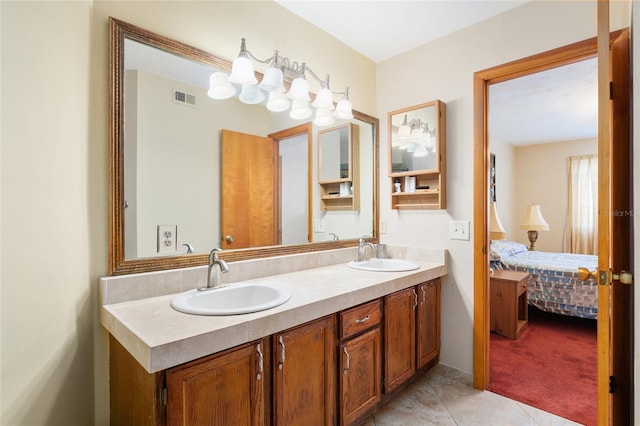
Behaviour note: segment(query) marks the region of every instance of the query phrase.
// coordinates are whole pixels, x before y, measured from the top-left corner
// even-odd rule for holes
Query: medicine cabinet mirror
[[[318,131],[319,157],[319,182],[322,183],[351,179],[351,128],[347,125],[337,127]]]
[[[390,172],[393,209],[446,209],[446,176],[445,172],[446,164],[446,105],[441,101],[437,100],[391,112],[388,115],[389,167]]]
[[[318,182],[321,188],[320,199],[321,209],[325,211],[336,210],[359,210],[360,206],[360,142],[359,128],[353,124],[347,124],[328,129],[318,131],[318,165],[319,175]]]
[[[224,232],[221,228],[221,184],[225,178],[220,167],[220,135],[223,129],[265,137],[270,134],[283,133],[304,123],[289,118],[286,113],[271,113],[262,105],[245,105],[236,99],[214,100],[206,97],[209,75],[216,70],[230,71],[232,62],[217,57],[207,52],[110,17],[110,155],[111,159],[110,230],[110,273],[114,275],[204,265],[212,248],[222,246]],[[231,261],[355,246],[360,236],[368,234],[377,239],[378,208],[377,203],[378,119],[353,110],[354,119],[336,122],[358,128],[361,139],[361,211],[348,217],[335,217],[321,209],[317,170],[308,170],[309,189],[300,201],[308,206],[301,220],[308,230],[299,243],[283,243],[265,246],[222,250],[221,258]],[[309,123],[309,137],[304,137],[304,157],[296,162],[306,170],[318,165],[317,132],[322,129]],[[148,104],[155,113],[166,100],[170,118],[147,120],[143,129],[140,108]],[[160,250],[159,240],[166,230],[170,232],[177,231],[170,250]],[[162,158],[170,160],[170,180],[158,181],[158,164],[167,164]],[[206,125],[183,121],[184,117],[199,114],[208,117]],[[281,235],[289,221],[274,221],[275,235]],[[290,201],[281,201],[281,215],[285,218]],[[190,81],[181,80],[183,66],[189,70]],[[152,91],[158,84],[168,88],[170,93]],[[159,55],[162,61],[148,60],[147,55]],[[202,86],[192,80],[199,76],[206,81]],[[170,190],[170,196],[163,196],[160,187]],[[131,98],[136,102],[136,109],[127,106]],[[151,77],[143,81],[139,77],[143,74]],[[163,69],[146,68],[161,64]],[[189,139],[196,132],[200,139]],[[150,135],[149,145],[142,139]],[[158,195],[155,200],[147,201],[154,194]],[[128,65],[130,61],[139,64],[134,67]],[[155,171],[155,175],[148,175],[148,170]],[[175,124],[173,130],[164,128]],[[215,129],[208,128],[214,122]]]

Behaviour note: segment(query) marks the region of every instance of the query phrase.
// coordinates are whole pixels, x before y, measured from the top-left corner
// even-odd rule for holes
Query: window
[[[598,166],[597,155],[569,156],[568,163],[568,213],[567,230],[565,236],[565,251],[570,253],[591,254],[597,254],[597,227],[598,215],[597,204],[598,200],[597,183]]]

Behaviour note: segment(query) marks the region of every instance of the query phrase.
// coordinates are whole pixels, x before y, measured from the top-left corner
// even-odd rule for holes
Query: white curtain
[[[597,230],[598,212],[597,205],[598,201],[597,182],[598,169],[597,164],[597,155],[569,156],[568,163],[568,212],[567,229],[565,235],[565,252],[584,254],[597,254]]]

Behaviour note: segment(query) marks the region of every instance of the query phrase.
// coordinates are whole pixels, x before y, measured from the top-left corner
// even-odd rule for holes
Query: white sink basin
[[[200,291],[196,289],[185,292],[175,297],[171,302],[171,306],[180,312],[201,315],[233,315],[257,312],[273,308],[283,304],[290,298],[289,290],[266,283],[257,283],[235,284],[215,289]]]
[[[356,261],[352,261],[348,263],[349,267],[357,269],[371,271],[394,272],[407,271],[419,269],[419,265],[409,260],[397,259],[379,259],[375,258],[360,262]]]

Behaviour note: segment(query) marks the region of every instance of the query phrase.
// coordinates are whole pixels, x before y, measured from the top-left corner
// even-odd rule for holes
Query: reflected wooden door
[[[222,249],[233,249],[279,245],[277,220],[278,210],[277,160],[278,156],[277,146],[272,139],[228,130],[222,130],[221,141],[221,245]]]

